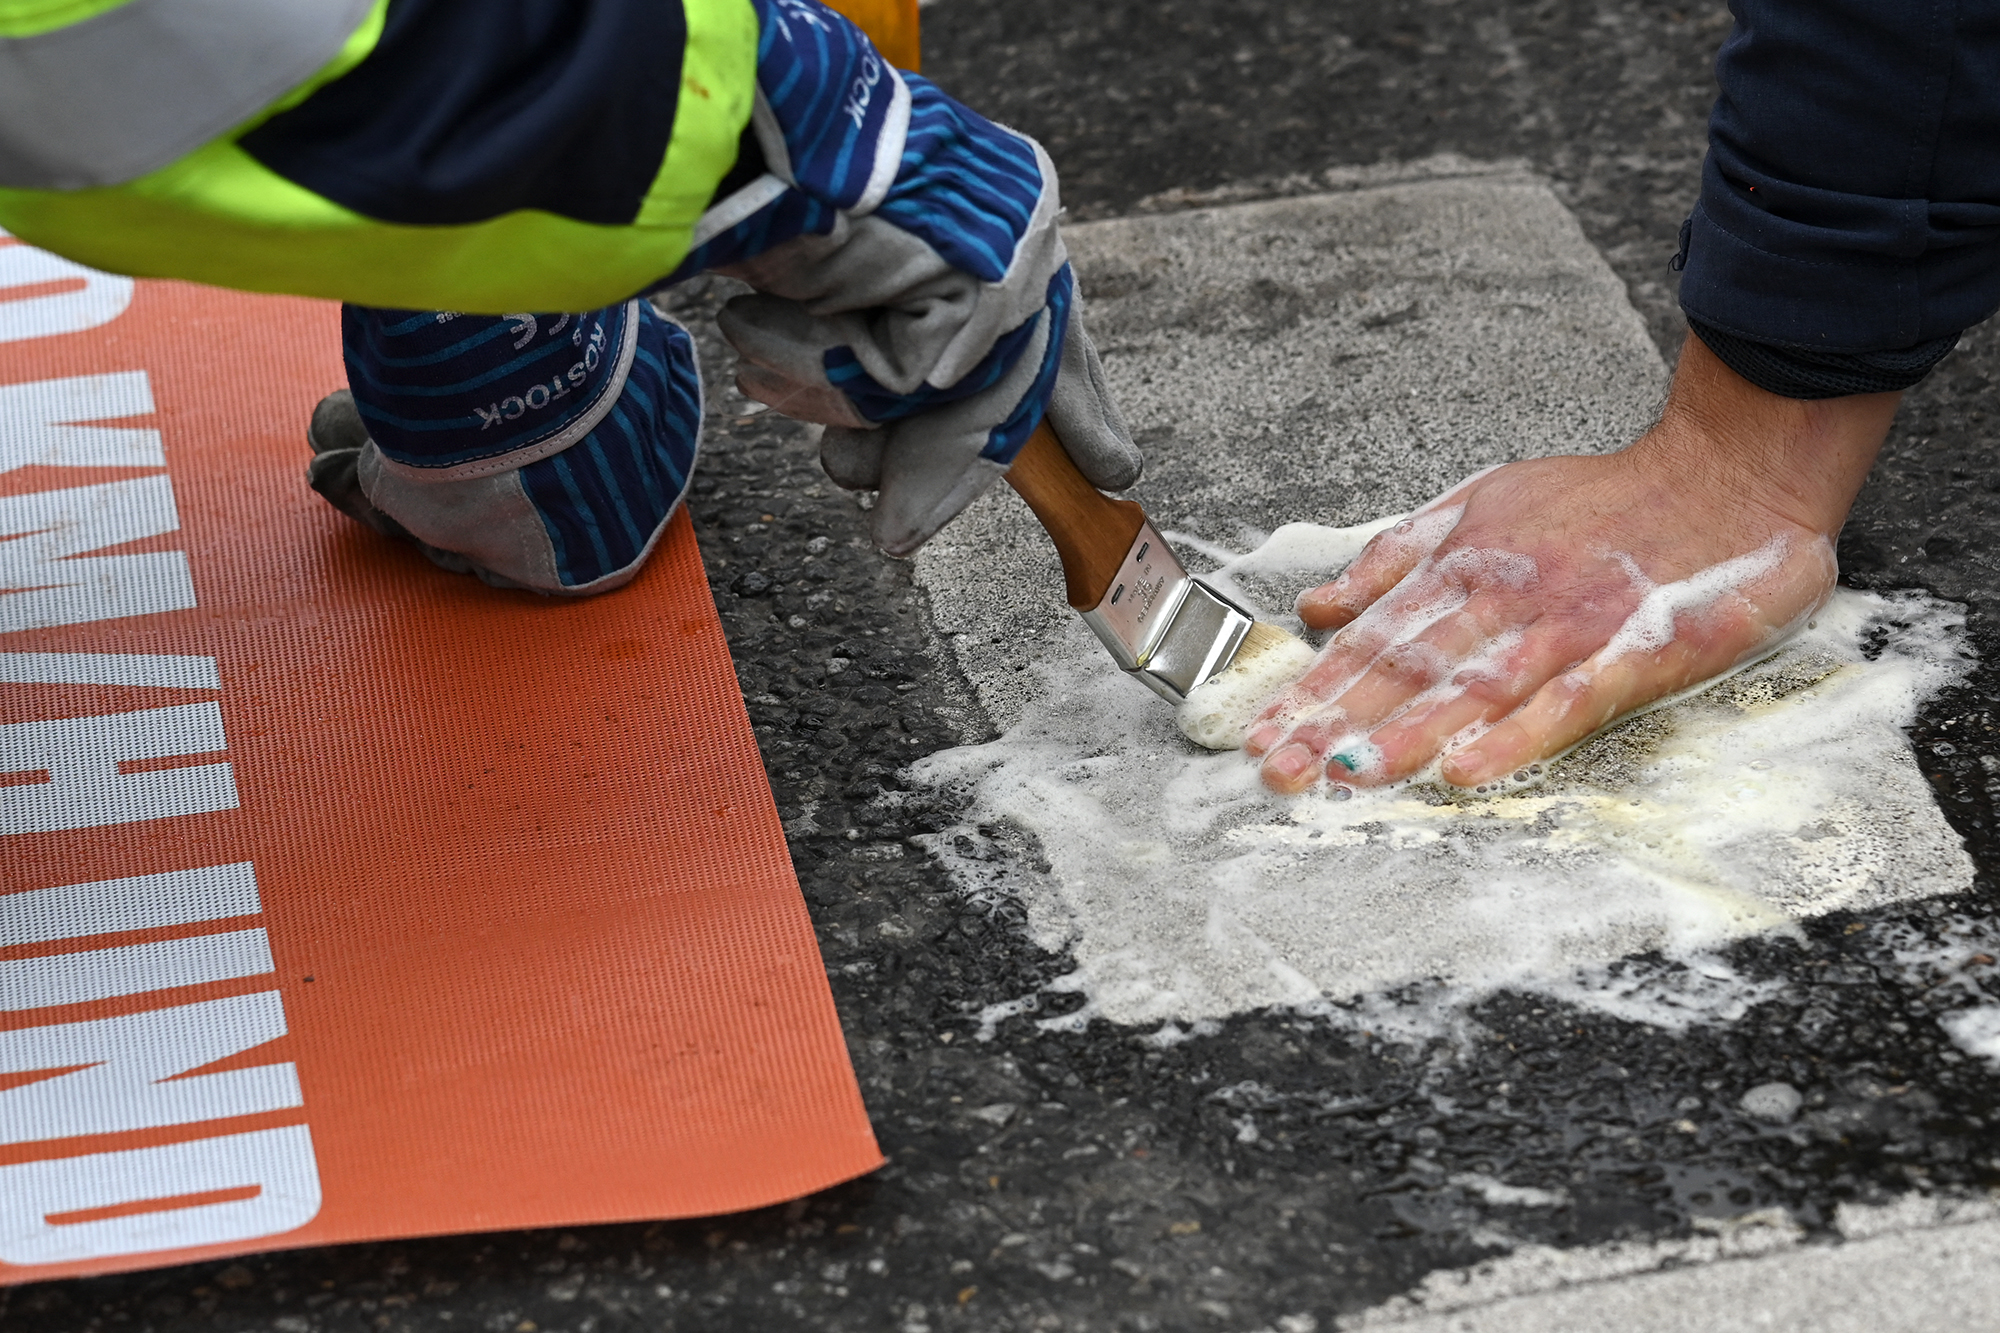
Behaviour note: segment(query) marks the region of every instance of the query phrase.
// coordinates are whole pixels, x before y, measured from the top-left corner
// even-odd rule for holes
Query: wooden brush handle
[[[1111,498],[1098,491],[1081,473],[1045,420],[1035,431],[1005,476],[1054,540],[1066,576],[1068,604],[1080,611],[1094,609],[1107,593],[1147,517],[1137,502]]]

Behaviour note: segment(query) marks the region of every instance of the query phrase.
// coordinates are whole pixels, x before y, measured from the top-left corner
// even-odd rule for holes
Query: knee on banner
[[[469,458],[483,428],[446,415],[421,422],[393,411],[426,396],[437,402],[476,380],[485,397],[508,376],[478,367],[478,352],[392,357],[349,339],[348,360],[355,405],[353,434],[361,438],[350,459],[338,457],[338,427],[316,418],[313,486],[337,506],[379,530],[414,541],[435,564],[499,585],[564,597],[588,596],[622,587],[641,569],[687,490],[698,452],[702,410],[701,387],[692,341],[685,329],[637,301],[596,314],[617,327],[603,342],[607,380],[568,424],[499,453]],[[557,322],[562,316],[512,316],[489,322],[510,331]],[[459,316],[460,345],[475,343],[485,320]],[[502,370],[535,357],[532,333]],[[509,412],[526,394],[495,399]],[[383,389],[384,376],[405,376],[398,389]],[[548,382],[549,363],[527,368]],[[476,408],[469,421],[483,421],[488,414]],[[579,332],[593,318],[579,316]]]

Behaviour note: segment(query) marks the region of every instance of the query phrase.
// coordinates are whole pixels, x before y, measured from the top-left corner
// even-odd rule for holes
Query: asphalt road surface
[[[367,1245],[0,1291],[7,1333],[466,1330],[506,1333],[652,1333],[663,1330],[1198,1330],[1303,1333],[1378,1326],[1437,1329],[2000,1328],[1994,1189],[2000,1186],[1999,1072],[1954,1042],[1938,1018],[2000,995],[1994,882],[1994,604],[2000,590],[2000,469],[1990,426],[2000,335],[1980,329],[1914,394],[1840,544],[1845,581],[1865,589],[1920,589],[1964,603],[1978,668],[1928,705],[1913,732],[1917,764],[1977,868],[1970,891],[1829,917],[1731,946],[1726,961],[1758,996],[1737,1018],[1671,1030],[1507,991],[1477,1002],[1456,1036],[1403,1037],[1284,1008],[1233,1014],[1168,1043],[1099,1019],[1052,1023],[1086,1004],[1058,984],[1076,959],[1032,943],[1024,906],[1006,894],[969,894],[925,849],[962,811],[903,777],[913,759],[992,734],[975,688],[935,632],[927,589],[866,548],[858,503],[820,479],[805,434],[717,388],[695,511],[720,606],[870,1109],[891,1165],[870,1178],[784,1208],[722,1219]],[[1669,365],[1681,338],[1666,262],[1695,188],[1722,9],[1655,3],[1267,3],[1257,0],[943,1],[926,11],[927,72],[977,107],[1044,140],[1078,221],[1178,211],[1514,164],[1571,214]],[[1032,848],[997,847],[998,872],[1043,874]],[[675,297],[696,318],[720,294],[701,287]]]

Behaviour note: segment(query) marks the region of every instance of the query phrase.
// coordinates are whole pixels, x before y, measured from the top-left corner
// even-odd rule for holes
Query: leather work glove
[[[850,23],[811,0],[757,0],[763,31],[753,129],[766,172],[710,208],[682,274],[704,268],[742,279],[756,290],[726,303],[719,327],[742,357],[738,383],[743,393],[800,419],[823,423],[822,464],[836,485],[880,490],[872,519],[874,541],[889,555],[909,555],[1004,473],[1045,414],[1088,480],[1103,489],[1124,489],[1140,476],[1141,458],[1107,392],[1097,355],[1084,331],[1073,279],[1056,221],[1060,208],[1054,167],[1036,142],[977,116],[919,76],[892,70]]]

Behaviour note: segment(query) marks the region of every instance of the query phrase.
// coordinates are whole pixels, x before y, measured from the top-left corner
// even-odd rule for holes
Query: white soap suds
[[[1941,1024],[1956,1043],[1968,1053],[1987,1060],[2000,1068],[2000,1005],[1984,1005],[1951,1013],[1940,1019]]]
[[[1039,994],[1031,994],[1016,999],[985,1005],[972,1017],[977,1026],[974,1039],[981,1042],[992,1041],[999,1023],[1022,1014],[1033,1012],[1040,1007],[1041,1000]]]
[[[1641,601],[1600,654],[1607,662],[1627,653],[1657,653],[1674,640],[1676,617],[1682,612],[1703,610],[1723,597],[1741,590],[1778,567],[1792,548],[1789,539],[1781,534],[1755,551],[1705,568],[1682,580],[1663,585],[1650,582],[1629,555],[1618,556],[1634,583],[1646,590]]]
[[[1565,1191],[1510,1185],[1490,1176],[1477,1173],[1460,1173],[1449,1176],[1449,1183],[1477,1194],[1487,1203],[1497,1206],[1552,1208],[1566,1206],[1570,1200]]]
[[[1176,733],[1169,711],[1118,671],[1080,624],[1062,629],[1017,722],[995,741],[933,754],[909,770],[919,784],[958,793],[964,817],[929,844],[970,894],[1019,896],[1036,942],[1076,959],[1061,988],[1084,994],[1087,1012],[1121,1024],[1166,1028],[1271,1005],[1347,1014],[1357,1024],[1383,993],[1414,986],[1451,999],[1420,1022],[1447,1027],[1466,1002],[1505,985],[1672,1027],[1735,1016],[1763,993],[1712,959],[1716,945],[1822,912],[1963,891],[1972,867],[1915,765],[1904,731],[1922,699],[1964,674],[1968,662],[1958,610],[1929,598],[1842,591],[1774,656],[1707,690],[1617,726],[1549,765],[1540,783],[1476,801],[1434,784],[1277,797],[1241,755],[1198,752]],[[1340,569],[1383,524],[1338,530],[1293,523],[1208,577],[1249,606],[1273,605]],[[1618,960],[1655,949],[1674,961],[1636,972]]]
[[[1533,583],[1539,572],[1537,563],[1533,558],[1524,554],[1493,548],[1461,547],[1449,553],[1435,565],[1439,573],[1458,579],[1485,584],[1496,584],[1513,591],[1522,591]]]
[[[1315,649],[1292,635],[1257,645],[1257,651],[1239,653],[1240,660],[1194,689],[1176,711],[1176,721],[1184,736],[1211,751],[1240,749],[1254,719],[1281,688],[1300,677],[1316,657]]]

